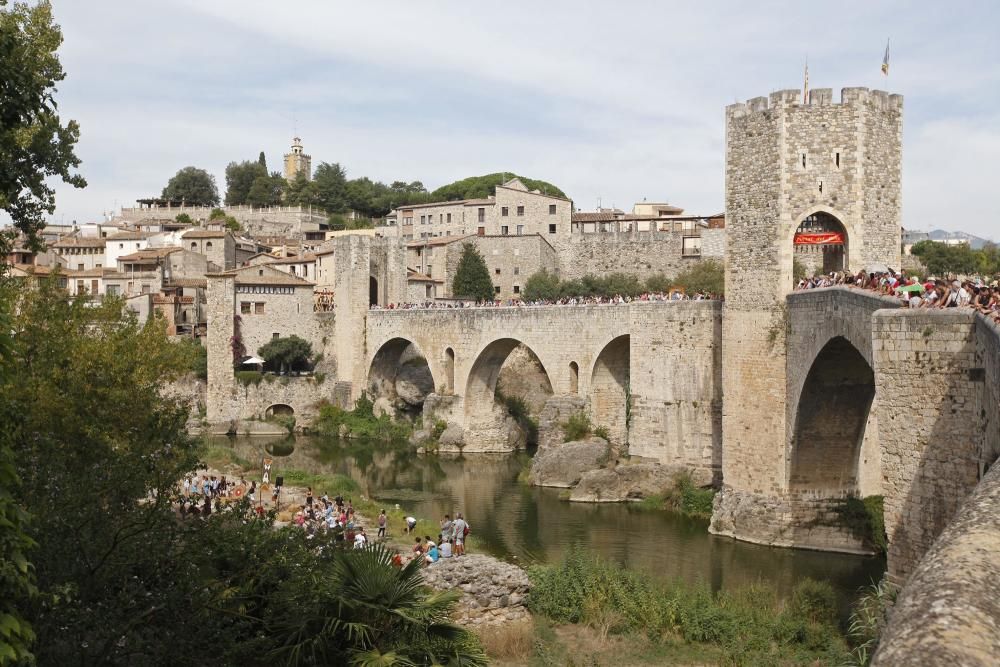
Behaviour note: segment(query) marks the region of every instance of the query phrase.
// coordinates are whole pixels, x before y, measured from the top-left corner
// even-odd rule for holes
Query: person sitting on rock
[[[439,560],[439,552],[437,546],[431,541],[425,557],[425,562],[429,565],[435,563]]]
[[[441,558],[452,558],[453,548],[452,543],[450,539],[444,539],[441,544],[439,549]]]
[[[420,557],[423,553],[423,547],[421,543],[421,539],[419,536],[415,538],[415,544],[413,548],[414,557]]]

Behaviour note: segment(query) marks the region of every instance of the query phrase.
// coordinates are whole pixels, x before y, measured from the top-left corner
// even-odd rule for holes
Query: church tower
[[[294,181],[299,173],[304,173],[307,180],[311,180],[311,156],[304,153],[300,137],[294,137],[290,153],[284,155],[284,176],[288,182]]]

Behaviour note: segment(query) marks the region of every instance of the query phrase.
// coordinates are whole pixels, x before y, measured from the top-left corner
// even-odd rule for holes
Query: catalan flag
[[[883,75],[888,76],[889,70],[889,42],[887,39],[887,43],[884,56],[883,61],[881,68]]]

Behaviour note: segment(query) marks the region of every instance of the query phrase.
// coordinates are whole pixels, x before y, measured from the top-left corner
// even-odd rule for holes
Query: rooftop
[[[182,238],[188,239],[205,238],[224,238],[228,232],[224,230],[192,229],[182,234]]]
[[[139,263],[152,261],[163,258],[171,254],[183,250],[179,247],[171,246],[156,248],[147,248],[118,258],[120,262],[127,262]]]

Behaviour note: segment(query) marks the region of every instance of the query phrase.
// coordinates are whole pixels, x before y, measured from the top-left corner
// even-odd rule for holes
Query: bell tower
[[[294,137],[290,153],[284,155],[284,178],[290,182],[294,180],[299,173],[304,173],[307,180],[311,180],[311,156],[304,153],[300,137]]]

